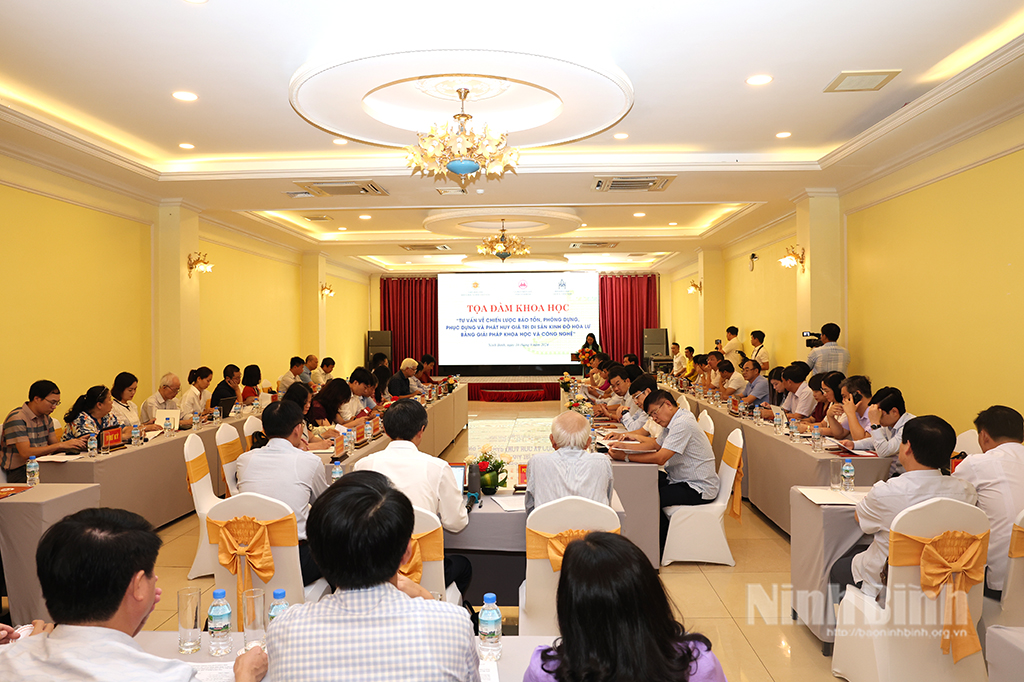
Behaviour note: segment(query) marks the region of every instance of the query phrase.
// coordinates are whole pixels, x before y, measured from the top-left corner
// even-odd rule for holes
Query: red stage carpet
[[[495,402],[527,402],[560,399],[560,388],[558,383],[496,382],[492,383],[468,383],[468,399]]]

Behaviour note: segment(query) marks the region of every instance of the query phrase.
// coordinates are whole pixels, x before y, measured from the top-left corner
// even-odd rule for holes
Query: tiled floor
[[[687,628],[708,636],[730,682],[784,682],[812,680],[834,680],[830,672],[831,659],[822,656],[818,640],[803,626],[789,619],[790,550],[788,537],[745,502],[741,524],[726,516],[726,533],[737,565],[733,567],[704,564],[677,564],[661,569],[662,579]],[[149,619],[145,629],[176,630],[175,596],[178,589],[191,583],[203,588],[203,611],[212,600],[213,578],[188,581],[186,575],[193,559],[198,536],[198,523],[194,514],[159,530],[165,543],[156,564],[165,599]],[[530,403],[470,403],[470,419],[552,418],[559,412],[557,401]],[[448,461],[461,461],[468,453],[468,433],[464,430],[443,455]]]

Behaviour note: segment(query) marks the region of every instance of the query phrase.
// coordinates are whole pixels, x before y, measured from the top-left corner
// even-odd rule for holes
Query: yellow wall
[[[670,281],[672,310],[671,325],[669,329],[669,343],[676,342],[682,347],[693,346],[700,353],[699,324],[699,302],[697,293],[692,295],[687,292],[690,279],[697,279],[697,272],[695,268],[689,276],[685,273],[677,279]]]
[[[335,296],[327,299],[327,354],[334,358],[337,364],[335,376],[348,378],[354,368],[365,364],[366,336],[369,326],[370,315],[369,304],[369,283],[359,283],[346,278],[328,275],[327,282],[334,288]]]
[[[1024,333],[1024,230],[1019,204],[1024,178],[1024,152],[1018,152],[847,216],[850,349],[856,365],[870,376],[874,387],[898,386],[906,396],[909,410],[915,414],[937,414],[951,422],[958,432],[970,428],[975,413],[993,404],[1005,404],[1024,411],[1015,380],[1024,375],[1024,356],[1015,350]]]
[[[738,326],[745,351],[749,355],[753,349],[749,341],[749,333],[757,328],[766,334],[765,345],[769,352],[772,366],[788,364],[793,361],[806,358],[806,349],[799,335],[796,320],[796,269],[783,268],[777,261],[785,255],[786,248],[794,243],[796,231],[795,216],[730,247],[723,254],[725,262],[726,324]],[[749,268],[751,252],[758,254],[753,271]],[[724,338],[725,330],[717,330],[715,338]]]
[[[0,290],[4,291],[2,349],[0,353],[0,404],[5,412],[25,401],[30,383],[43,377],[55,381],[61,389],[63,403],[54,413],[60,420],[77,396],[96,383],[110,386],[117,372],[129,371],[140,378],[138,403],[153,390],[151,362],[151,225],[0,184]],[[0,178],[9,177],[0,168]]]

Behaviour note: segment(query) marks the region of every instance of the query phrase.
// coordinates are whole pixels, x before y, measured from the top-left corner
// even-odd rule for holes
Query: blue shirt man
[[[760,363],[754,360],[748,360],[743,363],[741,371],[744,379],[748,382],[740,394],[742,401],[753,407],[757,407],[768,398],[769,392],[769,384],[767,379],[761,375],[761,370]]]

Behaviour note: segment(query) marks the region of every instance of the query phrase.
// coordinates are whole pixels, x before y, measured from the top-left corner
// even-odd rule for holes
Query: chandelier
[[[492,255],[498,258],[503,262],[511,256],[518,256],[529,255],[530,251],[529,246],[518,236],[507,234],[504,224],[506,220],[502,219],[499,234],[484,238],[483,244],[477,247],[480,254],[487,255]]]
[[[418,133],[418,144],[404,148],[408,155],[407,166],[420,169],[422,172],[446,176],[450,172],[460,176],[462,181],[483,169],[486,174],[502,175],[506,168],[514,169],[519,157],[519,149],[507,146],[506,134],[497,134],[485,125],[481,134],[466,126],[473,116],[465,113],[465,101],[470,91],[466,88],[459,88],[457,92],[461,103],[461,112],[453,116],[457,124],[450,127],[447,122],[432,126],[429,133]]]

